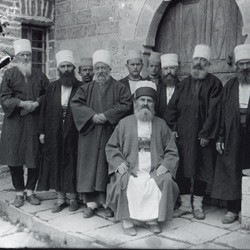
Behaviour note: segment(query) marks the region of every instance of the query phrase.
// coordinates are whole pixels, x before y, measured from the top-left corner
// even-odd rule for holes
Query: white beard
[[[135,115],[138,120],[143,121],[152,121],[152,120],[154,116],[154,112],[146,108],[143,108],[139,110],[137,107],[135,107],[134,112]]]
[[[31,75],[31,71],[32,67],[31,62],[27,63],[19,62],[18,64],[17,62],[17,67],[21,73],[22,73],[24,77],[27,77]]]

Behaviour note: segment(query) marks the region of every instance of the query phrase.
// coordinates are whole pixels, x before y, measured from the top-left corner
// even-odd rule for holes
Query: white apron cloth
[[[150,152],[142,152],[140,151],[138,156],[139,164],[138,168],[137,177],[130,175],[127,188],[127,195],[130,218],[142,221],[146,221],[153,220],[158,218],[159,209],[159,205],[161,197],[161,192],[153,178],[151,178],[149,174],[151,167],[151,156]],[[138,137],[145,138],[151,138],[151,122],[138,121]]]

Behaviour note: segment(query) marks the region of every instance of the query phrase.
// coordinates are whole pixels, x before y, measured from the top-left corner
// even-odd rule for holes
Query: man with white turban
[[[208,73],[208,69],[210,65],[211,54],[211,50],[208,45],[200,44],[195,47],[191,69],[191,75],[181,81],[175,88],[174,94],[170,100],[165,117],[168,124],[176,136],[180,157],[180,163],[177,175],[177,182],[180,189],[180,196],[181,206],[175,212],[174,217],[178,217],[193,212],[193,217],[200,220],[205,219],[205,214],[202,206],[204,197],[206,193],[207,183],[212,183],[213,180],[214,166],[216,158],[215,141],[219,129],[220,107],[221,97],[223,86],[220,80],[212,74]]]
[[[84,218],[92,217],[99,204],[104,206],[106,198],[106,188],[109,181],[108,170],[108,166],[105,154],[105,146],[108,140],[119,120],[125,116],[131,108],[132,104],[131,95],[127,86],[115,80],[111,75],[111,57],[109,51],[101,49],[96,51],[93,55],[94,80],[81,86],[77,91],[71,102],[71,106],[75,123],[79,133],[77,171],[77,192],[83,193],[83,202],[87,203],[87,208],[85,208],[83,214]],[[113,212],[107,207],[105,213],[107,217],[113,216]]]
[[[40,205],[40,200],[34,195],[34,190],[38,179],[40,154],[39,149],[38,127],[40,108],[43,96],[45,95],[49,81],[45,74],[36,69],[32,69],[32,51],[30,41],[25,39],[14,40],[14,46],[16,66],[6,70],[2,81],[0,93],[2,107],[4,112],[4,116],[0,147],[0,163],[9,166],[13,185],[16,192],[16,197],[13,206],[20,207],[24,205],[25,195],[24,191],[26,188],[26,200],[33,205]],[[28,170],[28,175],[26,183],[24,185],[24,175],[23,164]]]
[[[43,145],[43,153],[41,163],[40,172],[37,190],[42,191],[46,191],[53,189],[57,191],[57,201],[52,210],[53,214],[59,212],[67,206],[66,195],[68,195],[69,201],[69,211],[76,211],[79,207],[77,200],[76,185],[76,172],[77,152],[78,132],[75,126],[70,105],[70,101],[78,88],[82,83],[75,78],[75,63],[72,51],[68,50],[61,50],[56,55],[57,68],[59,73],[59,79],[51,83],[48,88],[41,109],[39,125],[39,137],[40,141]]]
[[[136,230],[134,226],[133,220],[140,221],[142,226],[146,226],[151,231],[156,234],[161,232],[160,224],[157,222],[162,222],[168,219],[172,219],[175,203],[179,192],[178,187],[174,180],[176,173],[179,159],[177,147],[175,143],[175,138],[170,129],[162,119],[154,116],[154,107],[156,99],[156,84],[150,81],[141,81],[137,83],[134,95],[134,114],[127,117],[121,120],[110,138],[106,146],[106,153],[109,164],[109,173],[111,180],[107,188],[107,206],[109,206],[114,210],[116,220],[122,220],[124,233],[132,236],[136,235]]]
[[[250,168],[250,156],[249,152],[250,144],[250,108],[249,104],[250,92],[250,44],[237,45],[234,50],[236,70],[236,76],[228,81],[225,85],[223,89],[220,130],[219,131],[219,135],[217,139],[216,148],[219,153],[217,160],[211,196],[214,198],[225,200],[227,201],[227,213],[222,218],[222,223],[225,224],[231,223],[238,219],[241,208],[241,192],[242,170]]]

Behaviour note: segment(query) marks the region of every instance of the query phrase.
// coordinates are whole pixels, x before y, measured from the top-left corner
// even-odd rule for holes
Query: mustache
[[[192,66],[193,69],[197,69],[201,70],[205,69],[199,64],[196,64]]]
[[[142,109],[146,108],[146,109],[150,110],[149,106],[148,105],[144,105],[140,108]]]

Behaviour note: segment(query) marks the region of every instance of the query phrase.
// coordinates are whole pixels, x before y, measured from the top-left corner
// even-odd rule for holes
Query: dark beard
[[[175,85],[179,82],[179,78],[178,80],[177,76],[175,76],[170,73],[171,74],[165,75],[167,76],[162,76],[162,82],[164,86],[168,87],[172,87],[177,86]]]
[[[62,85],[66,87],[72,87],[74,84],[76,80],[76,78],[74,74],[74,72],[69,72],[61,73],[59,70],[59,78]]]
[[[250,84],[250,69],[246,68],[248,69],[237,69],[236,74],[236,75],[238,79],[241,84]]]

